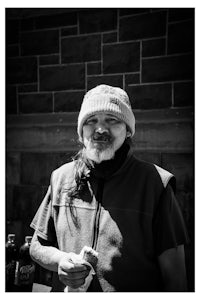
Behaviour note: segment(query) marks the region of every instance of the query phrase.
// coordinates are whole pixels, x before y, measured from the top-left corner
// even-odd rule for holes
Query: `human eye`
[[[84,125],[92,125],[96,123],[96,118],[92,117],[90,118],[89,118],[85,121]]]
[[[121,121],[118,119],[114,117],[109,117],[108,119],[107,117],[107,122],[112,125],[117,124],[119,124]]]

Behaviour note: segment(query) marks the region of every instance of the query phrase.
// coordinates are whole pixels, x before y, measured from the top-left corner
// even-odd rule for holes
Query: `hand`
[[[77,288],[83,285],[85,281],[85,280],[88,275],[90,271],[87,266],[84,265],[84,260],[79,257],[81,256],[74,254],[76,253],[63,253],[59,262],[58,267],[58,275],[61,282],[67,286],[71,287],[72,288]]]

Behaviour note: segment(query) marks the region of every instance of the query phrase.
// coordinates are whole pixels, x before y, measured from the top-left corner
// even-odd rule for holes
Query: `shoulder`
[[[51,177],[51,181],[54,183],[58,181],[69,181],[74,179],[75,167],[75,162],[74,161],[64,164],[58,168],[53,171]]]
[[[141,160],[135,157],[134,158],[135,162],[138,169],[138,170],[146,176],[150,178],[156,182],[161,182],[164,188],[166,188],[168,184],[169,182],[175,192],[176,181],[175,176],[171,173],[163,168],[155,164]]]

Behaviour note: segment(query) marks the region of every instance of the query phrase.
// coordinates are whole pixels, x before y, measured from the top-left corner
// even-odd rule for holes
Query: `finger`
[[[77,272],[86,271],[88,269],[86,265],[80,264],[76,264],[69,262],[68,262],[64,263],[64,264],[60,266],[60,269],[67,272]]]
[[[86,271],[76,272],[70,272],[66,271],[68,272],[64,271],[66,272],[63,271],[59,272],[59,275],[66,278],[67,279],[71,280],[82,279],[82,278],[84,279],[88,276],[89,272],[89,270],[84,270]]]
[[[59,279],[64,285],[69,286],[75,288],[79,287],[85,283],[85,278],[75,279],[70,279],[67,277],[63,275],[59,275]]]
[[[85,279],[81,279],[77,280],[66,280],[66,285],[73,288],[78,288],[84,284],[85,283]]]

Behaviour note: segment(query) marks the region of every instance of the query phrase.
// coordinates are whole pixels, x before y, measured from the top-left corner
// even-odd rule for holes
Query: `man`
[[[31,225],[35,230],[30,251],[32,258],[42,266],[54,272],[52,287],[52,291],[64,291],[65,287],[78,288],[84,284],[90,270],[79,258],[79,253],[84,246],[89,246],[98,252],[98,262],[94,268],[96,273],[87,291],[94,292],[121,292],[180,291],[187,291],[184,251],[184,245],[188,240],[182,216],[174,195],[175,179],[171,173],[155,165],[137,159],[134,155],[131,145],[131,140],[135,132],[135,120],[127,93],[120,88],[103,85],[99,85],[86,93],[79,113],[77,130],[82,147],[75,160],[60,167],[52,173],[49,189]]]

